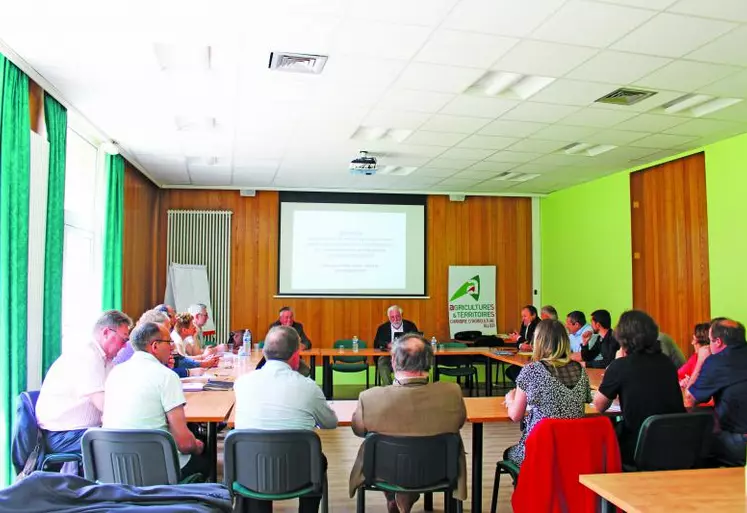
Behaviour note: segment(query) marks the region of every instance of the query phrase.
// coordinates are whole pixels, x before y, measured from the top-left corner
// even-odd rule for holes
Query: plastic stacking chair
[[[237,499],[237,508],[233,511],[243,511],[245,507],[242,498],[248,498],[266,501],[277,501],[304,497],[310,495],[322,495],[322,512],[327,513],[328,506],[326,472],[324,458],[319,437],[314,431],[304,430],[271,431],[265,430],[233,430],[226,436],[224,450],[224,483]]]
[[[479,386],[477,369],[474,365],[473,358],[468,355],[452,355],[446,356],[446,353],[439,352],[435,355],[439,374],[459,378],[466,378],[471,397],[473,389],[477,389],[477,394],[479,397]],[[444,349],[454,348],[467,348],[467,344],[450,342],[441,345]]]
[[[459,453],[461,441],[458,434],[445,434],[424,437],[388,436],[372,433],[365,438],[363,468],[364,484],[357,489],[357,513],[365,513],[365,494],[366,490],[387,492],[426,493],[435,493],[444,492],[445,513],[454,513],[453,503],[456,502],[456,512],[462,513],[462,501],[453,501],[453,493],[457,486],[459,467]]]
[[[132,430],[88,429],[82,439],[82,447],[84,471],[84,477],[92,481],[140,486],[167,485],[180,484],[180,467],[176,445],[170,433],[162,430]],[[184,479],[181,483],[189,483],[203,481],[203,476],[197,474]]]
[[[640,430],[634,455],[635,466],[623,465],[624,471],[646,471],[683,470],[697,468],[702,465],[705,460],[707,449],[707,443],[714,424],[712,412],[696,412],[694,413],[668,414],[653,415],[647,418],[643,423]]]
[[[12,461],[17,473],[23,470],[27,460],[33,453],[37,444],[40,444],[39,451],[44,453],[44,458],[31,470],[57,470],[63,464],[69,462],[81,463],[82,457],[80,451],[63,453],[48,453],[44,452],[44,433],[37,423],[35,409],[39,395],[39,391],[27,391],[19,394],[16,407],[16,419],[11,446]]]
[[[367,357],[363,356],[338,356],[336,355],[332,357],[332,363],[331,367],[333,371],[347,373],[366,372],[366,389],[370,388],[369,366],[367,362]],[[336,349],[342,348],[352,350],[353,346],[352,340],[344,339],[335,341],[333,347]],[[359,341],[358,344],[361,349],[368,347],[364,341]]]

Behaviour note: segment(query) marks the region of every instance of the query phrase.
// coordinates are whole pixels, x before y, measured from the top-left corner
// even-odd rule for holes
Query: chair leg
[[[446,490],[444,494],[444,509],[445,513],[452,513],[452,499],[453,499],[451,490]]]
[[[358,488],[357,493],[357,505],[356,512],[359,513],[365,513],[365,490],[362,488]]]
[[[366,389],[369,389],[370,387],[370,369],[368,366],[366,369]]]
[[[433,511],[433,493],[431,492],[427,492],[425,493],[424,494],[424,510],[427,511]]]
[[[500,482],[500,468],[496,465],[493,490],[491,504],[491,513],[497,513],[497,504]]]
[[[479,380],[478,375],[479,374],[475,373],[474,377],[476,394],[478,398],[480,396],[479,389]],[[487,396],[487,391],[486,394]]]
[[[323,487],[322,494],[321,509],[322,513],[329,513],[329,499],[328,484],[326,471],[323,480]]]
[[[463,505],[464,505],[463,501],[455,499],[454,500],[455,506],[454,510],[455,508],[456,513],[463,513]]]

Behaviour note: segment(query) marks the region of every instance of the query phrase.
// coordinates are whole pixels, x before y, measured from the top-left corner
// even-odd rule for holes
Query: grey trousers
[[[380,380],[382,386],[388,386],[393,383],[392,374],[393,371],[391,363],[391,356],[382,356],[378,358],[377,366],[377,370]]]

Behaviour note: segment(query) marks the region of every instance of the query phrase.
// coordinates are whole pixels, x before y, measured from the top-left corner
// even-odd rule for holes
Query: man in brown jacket
[[[460,387],[456,383],[442,382],[429,383],[429,372],[433,359],[431,347],[422,336],[415,334],[406,334],[393,344],[391,352],[395,379],[393,385],[369,389],[360,394],[357,408],[352,419],[352,428],[355,434],[362,437],[371,432],[387,435],[420,436],[429,436],[446,433],[458,433],[466,419],[466,410]],[[419,494],[387,494],[387,505],[389,513],[409,513]],[[350,498],[354,496],[357,488],[364,482],[362,471],[363,457],[363,446],[361,446],[351,472],[349,488]],[[460,500],[466,500],[466,461],[463,450],[460,459],[459,479],[455,497]]]

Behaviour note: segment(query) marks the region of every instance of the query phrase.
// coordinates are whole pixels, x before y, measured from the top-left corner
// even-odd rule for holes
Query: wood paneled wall
[[[710,295],[706,190],[704,153],[700,153],[630,174],[633,265],[633,303],[635,308],[647,311],[659,324],[660,330],[671,335],[686,355],[692,352],[690,343],[694,324],[710,320]]]
[[[157,287],[159,246],[160,242],[159,222],[161,190],[126,161],[125,166],[124,219],[123,292],[123,310],[136,320],[145,311],[163,301],[164,289]]]
[[[278,196],[276,192],[262,191],[252,198],[239,196],[238,191],[183,190],[161,190],[160,215],[154,232],[159,236],[158,248],[165,248],[167,209],[226,209],[234,212],[232,227],[231,304],[231,329],[249,328],[259,337],[263,337],[269,324],[275,320],[280,307],[288,305],[294,308],[296,319],[303,324],[315,347],[330,347],[335,340],[356,335],[370,343],[378,325],[385,320],[387,307],[395,301],[390,299],[274,299],[277,290]],[[532,300],[531,239],[531,200],[527,198],[504,198],[470,197],[464,202],[450,202],[447,196],[430,196],[428,202],[428,299],[396,301],[403,308],[405,317],[415,322],[426,335],[448,336],[447,287],[449,265],[497,265],[498,317],[499,330],[508,331],[518,327],[521,307]],[[151,300],[145,302],[146,290],[138,295],[126,288],[132,299],[127,305],[142,307],[156,304],[155,298],[163,295],[166,268],[165,251],[148,252],[141,244],[138,249],[128,248],[125,256],[126,268],[147,275],[148,258],[157,255],[157,282],[155,290],[149,289]],[[147,220],[146,207],[151,200],[143,194],[138,219]],[[130,210],[128,201],[140,190],[130,183],[131,192],[125,199],[125,209]],[[135,268],[126,262],[132,257],[139,262]],[[126,232],[135,226],[133,218],[125,227]],[[128,219],[136,216],[128,211]]]

